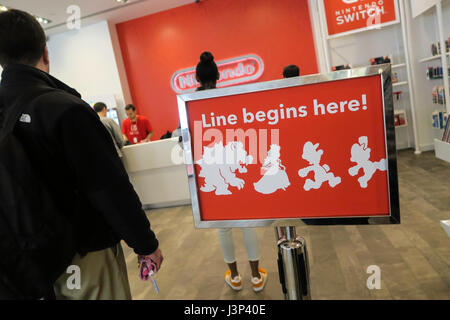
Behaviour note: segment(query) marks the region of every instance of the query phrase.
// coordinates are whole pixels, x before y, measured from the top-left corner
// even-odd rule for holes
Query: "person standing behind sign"
[[[145,117],[141,115],[137,115],[135,106],[130,104],[125,107],[125,110],[128,118],[123,121],[122,126],[122,132],[125,138],[132,144],[142,143],[146,142],[150,142],[151,138],[153,135],[152,128],[149,120]]]
[[[251,281],[255,292],[263,290],[267,280],[267,273],[265,269],[259,267],[259,255],[258,240],[256,232],[253,228],[241,228],[249,262],[252,273]],[[225,282],[234,290],[241,290],[243,286],[241,276],[237,268],[232,230],[231,228],[220,228],[218,231],[220,243],[224,259],[230,269],[225,272]],[[213,55],[209,52],[203,52],[200,57],[200,61],[197,65],[196,70],[196,79],[201,84],[197,90],[206,90],[216,88],[216,84],[220,77]]]
[[[287,65],[283,70],[283,78],[287,78],[296,77],[300,76],[300,70],[298,66],[296,65]]]

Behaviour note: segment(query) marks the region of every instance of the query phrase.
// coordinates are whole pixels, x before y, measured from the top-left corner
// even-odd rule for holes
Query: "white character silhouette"
[[[258,182],[254,183],[254,187],[257,192],[264,194],[270,194],[280,189],[285,190],[290,184],[288,177],[285,171],[287,169],[281,164],[280,155],[280,151],[281,147],[275,144],[273,144],[268,152],[267,156],[261,169],[261,173],[263,176]]]
[[[304,144],[302,158],[306,160],[310,163],[310,166],[299,170],[298,173],[300,177],[306,177],[313,170],[315,181],[308,179],[305,181],[304,188],[307,191],[314,189],[319,189],[324,182],[328,181],[329,186],[333,188],[337,185],[341,183],[341,177],[335,177],[333,173],[329,172],[331,168],[326,164],[320,165],[321,158],[323,154],[323,150],[317,150],[319,143],[314,145],[309,141]]]
[[[253,160],[252,156],[248,156],[241,142],[234,142],[229,143],[224,147],[222,142],[215,144],[212,148],[204,147],[204,152],[202,157],[199,161],[195,162],[201,166],[201,170],[198,177],[205,177],[204,185],[199,189],[204,192],[210,192],[215,191],[215,195],[228,195],[233,194],[228,189],[229,185],[236,187],[240,190],[244,187],[245,181],[242,179],[236,177],[235,171],[237,170],[241,173],[246,173],[247,171],[246,165],[251,164]]]
[[[359,144],[354,144],[351,149],[351,161],[357,163],[357,166],[351,167],[348,171],[351,176],[356,176],[361,168],[363,169],[364,175],[358,178],[361,188],[367,188],[369,182],[377,170],[386,171],[386,159],[382,159],[377,162],[372,162],[369,160],[371,155],[371,150],[368,146],[368,136],[363,136],[358,139]]]

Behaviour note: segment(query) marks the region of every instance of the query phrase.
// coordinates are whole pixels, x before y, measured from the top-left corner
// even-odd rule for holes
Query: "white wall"
[[[395,87],[394,91],[404,91],[403,97],[401,101],[394,100],[395,109],[407,109],[409,126],[405,128],[396,128],[397,147],[402,148],[408,146],[410,141],[413,147],[412,117],[409,97],[414,94],[418,137],[417,143],[422,151],[434,149],[434,138],[442,139],[442,131],[432,128],[431,115],[433,111],[443,111],[444,107],[432,103],[431,96],[433,86],[442,85],[443,80],[427,80],[426,75],[426,68],[441,66],[440,60],[435,60],[425,63],[420,63],[419,60],[431,56],[430,44],[439,40],[436,9],[432,8],[416,18],[412,19],[411,28],[411,36],[413,40],[411,44],[412,53],[411,67],[415,77],[412,92],[408,92],[408,86]],[[378,30],[368,31],[330,40],[329,42],[331,66],[351,63],[354,67],[368,65],[371,57],[393,54],[394,64],[405,63],[405,50],[403,43],[401,25],[397,24]],[[319,27],[325,23],[318,14],[318,6],[314,0],[309,0],[314,10],[312,14],[313,24],[315,31],[316,43],[322,42],[322,36]],[[450,38],[450,1],[443,1],[444,39]],[[406,67],[394,70],[399,75],[399,81],[407,81]],[[321,51],[318,56],[320,66],[325,65],[325,56]],[[318,45],[317,50],[326,50]],[[411,10],[406,14],[411,16]]]
[[[388,55],[393,55],[393,64],[405,63],[405,49],[403,45],[402,31],[400,23],[377,30],[366,31],[332,39],[328,41],[329,51],[329,57],[331,66],[335,66],[345,64],[350,64],[354,67],[361,67],[370,65],[370,59],[376,57]],[[394,99],[394,108],[397,110],[406,110],[407,115],[408,127],[396,128],[396,142],[398,150],[414,146],[414,136],[412,126],[412,118],[410,104],[410,95],[407,84],[406,86],[393,87],[394,91],[402,91],[402,96],[401,100]],[[316,5],[316,14],[312,14],[313,24],[315,31],[316,43],[321,43],[323,40],[321,31],[316,29],[322,27],[327,23],[321,17],[318,11],[320,7]],[[406,67],[392,70],[398,74],[399,82],[407,81]],[[319,65],[321,65],[321,72],[329,72],[332,70],[326,70],[325,54],[318,54]],[[318,46],[318,50],[325,50],[324,46]]]
[[[129,99],[128,87],[124,85],[124,91],[119,74],[119,69],[115,55],[115,50],[119,47],[113,44],[110,29],[107,20],[102,22],[84,27],[79,30],[75,30],[51,36],[48,42],[49,53],[50,57],[50,74],[54,76],[77,90],[84,97],[93,97],[112,94],[116,97],[119,109],[119,115],[121,119],[125,119],[125,113],[123,109],[125,102],[129,103]]]
[[[439,85],[443,85],[443,80],[427,80],[426,75],[427,67],[435,67],[442,66],[440,59],[422,63],[418,60],[432,56],[430,47],[432,43],[439,41],[438,26],[436,12],[436,8],[432,8],[421,15],[413,19],[411,27],[414,40],[412,44],[413,56],[413,72],[415,73],[416,83],[415,82],[416,107],[418,114],[418,123],[420,142],[421,148],[425,150],[434,148],[433,142],[434,138],[441,139],[444,131],[432,128],[431,115],[433,111],[443,111],[444,107],[439,105],[433,104],[431,99],[433,86]],[[450,38],[450,5],[449,1],[443,1],[443,7],[444,35],[445,39]]]

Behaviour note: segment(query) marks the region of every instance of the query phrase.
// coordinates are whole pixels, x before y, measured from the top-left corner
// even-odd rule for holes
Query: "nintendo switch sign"
[[[331,38],[340,35],[344,35],[380,27],[399,22],[398,15],[398,6],[396,0],[323,0],[328,30],[328,34]]]
[[[265,226],[278,220],[291,219],[321,219],[322,223],[338,219],[349,224],[360,223],[370,218],[372,223],[400,223],[399,209],[394,119],[391,76],[389,64],[325,74],[265,82],[229,88],[200,92],[178,96],[180,115],[194,218],[197,227],[220,227]]]
[[[264,70],[263,60],[259,56],[252,54],[247,55],[234,58],[216,62],[220,74],[220,78],[217,83],[217,88],[224,87],[251,82],[260,78]],[[196,80],[195,67],[184,69],[174,73],[171,79],[171,85],[174,91],[179,94],[182,93],[194,92],[200,85]]]

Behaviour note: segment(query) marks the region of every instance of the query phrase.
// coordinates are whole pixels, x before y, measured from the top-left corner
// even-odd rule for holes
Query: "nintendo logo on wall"
[[[263,73],[264,69],[263,60],[258,56],[254,54],[250,54],[234,58],[218,61],[216,62],[220,74],[220,78],[217,83],[217,88],[246,83],[259,79]],[[196,80],[195,72],[196,67],[192,67],[186,69],[180,70],[174,73],[171,78],[171,85],[173,90],[179,94],[193,92],[201,85]]]

